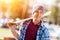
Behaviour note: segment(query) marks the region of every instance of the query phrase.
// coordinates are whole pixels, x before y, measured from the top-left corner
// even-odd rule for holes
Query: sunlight
[[[49,5],[49,6],[53,5],[55,1],[53,0],[47,0],[49,1],[45,0],[44,0],[45,4]]]
[[[5,3],[10,3],[12,1],[10,0],[4,0]]]

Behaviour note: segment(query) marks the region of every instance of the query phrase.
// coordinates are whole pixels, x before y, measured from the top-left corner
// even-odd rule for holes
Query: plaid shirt
[[[36,40],[50,40],[50,37],[48,29],[45,27],[45,24],[44,26],[42,22],[41,25],[38,30],[38,32],[37,30]],[[31,21],[27,21],[23,23],[22,28],[23,29],[19,30],[20,32],[20,36],[19,34],[18,40],[24,40],[25,36],[26,30],[30,22]]]

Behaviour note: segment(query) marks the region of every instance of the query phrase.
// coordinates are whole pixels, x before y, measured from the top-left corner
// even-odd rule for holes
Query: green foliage
[[[52,12],[50,16],[50,21],[55,24],[59,24],[60,26],[60,15],[59,8],[56,4],[55,6],[52,6],[51,9]]]

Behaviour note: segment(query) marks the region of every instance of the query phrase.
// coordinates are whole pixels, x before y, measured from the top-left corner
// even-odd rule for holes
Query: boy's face
[[[33,14],[33,19],[36,21],[40,21],[43,15],[43,11],[41,10],[36,10]]]

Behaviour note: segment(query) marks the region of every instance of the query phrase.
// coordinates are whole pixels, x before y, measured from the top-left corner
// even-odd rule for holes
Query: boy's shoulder
[[[32,20],[33,19],[28,19],[30,20],[26,20],[22,23],[25,24],[26,24]]]

